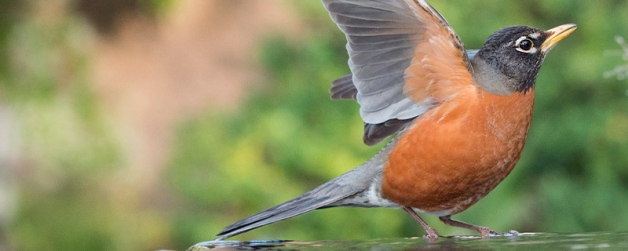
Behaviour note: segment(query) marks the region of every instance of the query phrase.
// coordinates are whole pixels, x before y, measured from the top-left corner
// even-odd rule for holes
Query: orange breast
[[[428,212],[436,212],[446,210],[450,215],[463,211],[483,197],[494,188],[508,175],[520,157],[531,121],[534,101],[534,89],[524,94],[516,92],[509,96],[493,95],[471,87],[466,92],[458,93],[458,95],[424,114],[400,139],[389,155],[389,160],[384,169],[384,176],[382,182],[382,192],[384,197],[401,205],[413,207]]]

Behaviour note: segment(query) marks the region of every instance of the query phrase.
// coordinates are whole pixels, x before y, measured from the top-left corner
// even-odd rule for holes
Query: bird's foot
[[[511,237],[515,237],[519,236],[519,232],[515,230],[511,230],[502,234],[504,235],[502,236]]]
[[[477,230],[481,235],[483,237],[501,236],[503,234],[496,231],[490,229],[486,227],[477,227],[476,231]]]
[[[432,240],[436,240],[442,236],[438,234],[438,233],[435,229],[431,228],[430,229],[426,229],[427,233],[423,235],[424,240],[425,239]]]
[[[437,240],[440,236],[437,231],[429,226],[413,209],[409,207],[400,207],[405,211],[419,223],[424,228],[427,233],[422,237],[426,239],[430,241],[432,241]]]
[[[501,233],[490,229],[486,227],[474,225],[459,221],[451,219],[451,216],[442,216],[438,218],[447,225],[451,226],[460,227],[475,231],[480,233],[482,238],[491,237],[501,236],[505,236],[509,237],[518,236],[518,232],[514,230],[511,230],[505,233]]]

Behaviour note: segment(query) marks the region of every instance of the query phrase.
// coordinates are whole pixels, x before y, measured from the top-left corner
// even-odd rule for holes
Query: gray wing
[[[365,123],[365,126],[363,140],[366,145],[374,145],[389,137],[403,128],[414,120],[414,118],[409,119],[390,119],[382,123],[373,124],[369,123]],[[332,87],[330,90],[331,98],[335,100],[340,99],[351,99],[355,100],[358,93],[358,90],[353,81],[353,75],[349,74],[337,79],[332,82]],[[469,60],[471,60],[477,54],[478,50],[466,50]]]
[[[405,120],[414,118],[425,112],[429,107],[429,102],[418,104],[407,98],[403,93],[405,71],[411,63],[416,47],[423,39],[426,23],[416,12],[421,7],[428,11],[435,11],[424,1],[418,1],[419,6],[413,0],[323,0],[324,6],[329,12],[331,17],[345,34],[347,38],[347,50],[350,56],[349,65],[353,74],[352,81],[356,88],[356,99],[360,105],[360,113],[365,123],[372,124],[383,123],[392,119]],[[440,14],[435,14],[446,23]]]
[[[358,92],[352,80],[353,75],[349,74],[337,79],[332,82],[332,87],[329,91],[333,100],[340,99],[351,99],[355,100]]]
[[[351,100],[356,100],[356,98],[358,91],[353,81],[353,74],[348,74],[337,79],[332,82],[332,87],[329,91],[331,95],[331,99],[334,100],[346,99]],[[469,60],[473,59],[479,50],[475,49],[476,50],[466,50]]]

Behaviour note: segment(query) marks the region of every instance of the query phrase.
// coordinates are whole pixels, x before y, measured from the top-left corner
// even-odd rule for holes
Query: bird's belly
[[[402,180],[396,182],[397,187],[387,191],[385,197],[401,205],[406,205],[417,209],[424,212],[439,216],[452,215],[464,211],[484,197],[498,185],[510,172],[516,163],[516,160],[512,160],[509,165],[497,168],[490,168],[485,172],[471,175],[463,172],[457,172],[449,175],[445,174],[428,175],[422,175],[426,177],[419,182],[415,182],[411,185]],[[391,193],[391,190],[398,190]]]
[[[435,214],[453,214],[463,211],[481,199],[499,184],[511,171],[517,162],[524,145],[531,118],[531,104],[529,110],[517,111],[519,115],[496,115],[489,112],[468,112],[473,106],[466,105],[460,112],[457,107],[443,107],[444,110],[428,113],[403,135],[389,155],[389,160],[385,167],[382,185],[382,195],[393,202]],[[445,116],[443,111],[453,114]]]

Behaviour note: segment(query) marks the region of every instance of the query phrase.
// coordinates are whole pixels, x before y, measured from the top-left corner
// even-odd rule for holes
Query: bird
[[[504,234],[485,227],[454,220],[452,216],[469,208],[493,190],[513,169],[520,158],[532,120],[536,80],[545,57],[554,46],[577,28],[576,24],[566,24],[547,30],[526,26],[508,26],[491,34],[479,50],[466,50],[462,41],[442,15],[425,0],[322,0],[323,5],[347,39],[348,63],[351,73],[332,82],[330,93],[333,100],[345,99],[357,101],[364,126],[363,143],[373,145],[390,138],[389,142],[373,157],[350,171],[293,199],[265,210],[228,226],[218,233],[218,241],[267,225],[319,209],[337,207],[386,207],[403,209],[426,230],[425,239],[436,239],[442,236],[422,219],[417,212],[438,217],[444,224],[476,231],[483,237],[498,236]]]

